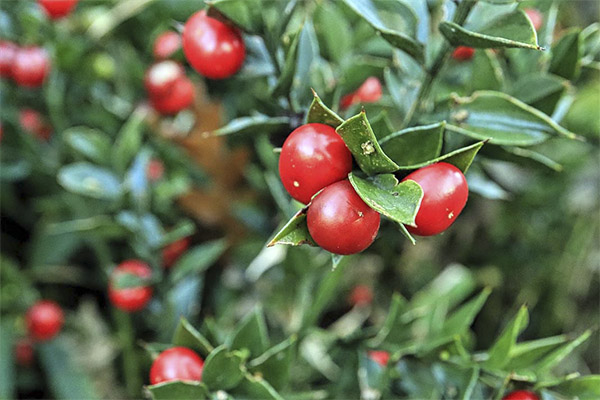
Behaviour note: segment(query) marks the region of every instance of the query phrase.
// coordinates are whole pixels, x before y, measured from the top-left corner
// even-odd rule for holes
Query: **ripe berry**
[[[18,46],[10,41],[0,40],[0,77],[12,77],[12,70],[15,57],[18,50]]]
[[[175,61],[165,60],[156,63],[149,67],[145,74],[144,81],[145,87],[150,97],[160,97],[165,96],[173,89],[175,82],[185,76],[185,72],[182,66]]]
[[[43,341],[51,339],[56,336],[61,329],[64,322],[64,318],[63,311],[57,303],[47,300],[42,300],[35,303],[27,312],[25,318],[29,335],[36,340]]]
[[[378,101],[382,95],[382,87],[381,83],[377,77],[368,77],[357,90],[342,97],[340,103],[340,108],[345,109],[356,103],[373,103]]]
[[[440,162],[420,169],[406,176],[402,181],[413,180],[423,188],[424,196],[416,217],[416,227],[407,226],[409,232],[422,236],[429,236],[438,234],[450,227],[463,209],[467,201],[468,195],[468,185],[462,172],[456,167],[447,163]]]
[[[111,301],[114,306],[122,310],[129,312],[137,311],[145,307],[150,300],[153,292],[152,288],[143,282],[152,276],[152,269],[146,264],[138,260],[129,260],[121,263],[114,269],[111,275],[108,290],[108,294]],[[126,279],[137,279],[137,282],[129,283],[128,287],[124,287]]]
[[[366,285],[357,285],[352,291],[349,297],[349,300],[352,305],[359,306],[363,306],[367,305],[371,303],[373,299],[373,293],[370,287]]]
[[[543,23],[543,16],[537,9],[531,8],[527,8],[523,10],[527,15],[531,22],[535,30],[537,31],[542,27]]]
[[[174,263],[188,248],[190,243],[190,239],[186,237],[178,240],[169,244],[163,249],[162,254],[163,260],[163,264],[165,268],[170,268]]]
[[[503,400],[539,400],[539,398],[534,392],[526,390],[518,390],[510,393],[503,397]]]
[[[47,53],[45,49],[31,46],[31,47],[20,48],[16,53],[13,61],[12,74],[13,78],[17,84],[26,87],[36,87],[41,86],[48,75],[50,70],[50,61]]]
[[[31,340],[27,338],[22,338],[17,340],[15,344],[14,350],[14,354],[17,364],[25,367],[31,365],[33,361],[34,357],[34,351]]]
[[[324,124],[313,123],[303,125],[293,131],[284,142],[279,160],[279,171],[282,182],[289,194],[295,199],[305,204],[309,203],[313,195],[323,188],[335,182],[345,179],[352,168],[352,156],[341,137],[335,132],[334,128]]]
[[[38,0],[38,4],[42,7],[50,18],[55,19],[61,18],[69,14],[76,5],[79,0]]]
[[[473,57],[475,50],[475,49],[470,47],[464,46],[459,46],[453,51],[452,56],[452,58],[458,61],[465,61],[469,60]]]
[[[147,166],[146,171],[148,180],[152,181],[153,182],[157,181],[161,179],[164,173],[164,165],[161,160],[155,159],[151,159],[153,160],[150,160]]]
[[[369,358],[376,362],[383,367],[386,367],[389,361],[390,356],[389,352],[385,351],[377,350],[372,350],[374,351],[369,351],[368,354]]]
[[[380,215],[363,202],[348,180],[344,180],[329,185],[314,198],[307,212],[307,222],[309,233],[317,244],[326,250],[336,254],[346,255],[361,252],[371,245],[375,238],[379,229],[380,221]]]
[[[150,102],[155,110],[163,114],[175,114],[188,107],[193,103],[195,96],[195,88],[191,81],[187,77],[183,76],[176,81],[171,89],[168,93],[162,96],[150,96]]]
[[[19,111],[19,122],[22,129],[30,133],[32,133],[40,139],[44,140],[48,140],[51,136],[52,132],[52,128],[43,116],[38,112],[34,110],[30,109],[23,109]]]
[[[192,15],[185,24],[183,35],[183,48],[186,59],[196,71],[207,78],[216,79],[221,79],[229,77],[237,72],[242,66],[245,56],[245,45],[239,30],[221,21],[206,15],[206,11],[202,10]]]
[[[200,356],[190,349],[185,347],[174,347],[160,353],[151,366],[150,375],[150,382],[152,385],[164,382],[176,380],[193,381],[201,381],[204,362]]]
[[[171,31],[166,31],[158,36],[155,41],[153,49],[154,57],[159,60],[166,59],[170,57],[181,48],[181,38],[179,34],[175,32]]]

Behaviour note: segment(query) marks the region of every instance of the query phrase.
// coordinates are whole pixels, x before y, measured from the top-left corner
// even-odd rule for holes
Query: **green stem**
[[[451,53],[453,47],[445,40],[441,48],[438,52],[430,68],[426,69],[426,75],[417,95],[416,99],[412,104],[405,117],[403,123],[403,127],[407,127],[412,123],[415,112],[419,109],[421,109],[426,102],[434,82],[440,72],[448,59]],[[462,26],[464,23],[470,12],[477,2],[479,0],[462,0],[459,4],[454,15],[453,22]]]
[[[117,332],[123,351],[123,370],[126,388],[129,397],[134,398],[140,398],[142,383],[138,360],[135,348],[134,339],[135,335],[130,315],[113,308],[113,318],[117,326]]]

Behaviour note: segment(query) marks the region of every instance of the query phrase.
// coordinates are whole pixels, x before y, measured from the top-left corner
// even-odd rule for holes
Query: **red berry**
[[[406,176],[402,181],[411,180],[416,182],[422,187],[424,195],[416,217],[416,227],[407,226],[409,232],[422,236],[429,236],[438,234],[450,227],[463,209],[467,201],[468,195],[468,185],[462,172],[456,167],[447,163],[440,162],[420,169]]]
[[[216,79],[221,79],[229,77],[237,72],[243,64],[245,56],[245,45],[239,30],[221,21],[206,15],[206,11],[202,10],[192,15],[185,24],[183,35],[183,48],[186,59],[196,71],[207,78]]]
[[[157,181],[161,179],[164,173],[164,165],[161,160],[155,159],[151,159],[148,164],[146,171],[148,179],[151,181]]]
[[[32,364],[34,357],[34,351],[32,343],[30,339],[26,338],[22,338],[17,340],[15,344],[14,351],[15,358],[17,363],[22,366],[29,366]]]
[[[542,27],[543,23],[543,16],[537,9],[531,8],[525,8],[524,11],[532,23],[533,27],[537,31]]]
[[[25,316],[27,328],[30,336],[35,339],[41,341],[52,339],[61,329],[64,322],[64,318],[63,311],[57,303],[47,300],[42,300],[37,302],[31,307],[30,307]]]
[[[292,197],[305,204],[309,203],[313,195],[323,188],[335,182],[345,179],[352,168],[352,156],[341,137],[336,133],[334,128],[324,124],[312,123],[303,125],[293,131],[284,142],[279,160],[279,172],[283,185]]]
[[[42,7],[50,18],[55,19],[61,18],[69,14],[76,5],[79,0],[38,0],[38,4]]]
[[[162,252],[163,260],[163,265],[167,268],[171,267],[178,258],[188,249],[190,242],[190,238],[183,238],[171,243],[164,248]]]
[[[185,347],[174,347],[160,353],[151,366],[150,375],[150,383],[153,385],[163,382],[176,380],[193,381],[201,381],[204,362],[200,356],[190,349]]]
[[[357,285],[352,291],[350,295],[349,300],[352,305],[363,306],[367,305],[371,303],[373,299],[373,295],[372,291],[370,287],[366,285]]]
[[[503,397],[503,400],[539,400],[539,398],[534,392],[526,390],[517,390],[519,391],[514,391]]]
[[[348,180],[344,180],[329,185],[314,198],[307,212],[307,222],[309,233],[317,244],[326,250],[336,254],[346,255],[361,252],[371,245],[375,238],[379,229],[380,221],[380,215],[363,201],[356,192]]]
[[[181,38],[179,34],[170,30],[159,35],[155,40],[153,49],[154,57],[159,60],[166,59],[170,57],[181,48]]]
[[[151,278],[152,272],[151,268],[146,264],[138,260],[127,260],[118,265],[112,272],[108,288],[108,294],[111,301],[114,306],[122,310],[129,312],[138,311],[145,307],[152,297],[152,288],[142,283],[129,287],[119,287],[119,281],[127,276],[133,276],[142,280]]]
[[[195,96],[195,88],[191,81],[187,77],[183,76],[176,81],[171,89],[168,93],[162,96],[151,96],[150,99],[151,104],[155,110],[163,114],[175,114],[184,109],[189,107],[193,103]]]
[[[465,61],[469,60],[473,57],[475,50],[474,48],[463,46],[458,46],[454,51],[452,54],[452,58],[458,61]]]
[[[15,57],[19,47],[15,44],[9,41],[0,40],[0,77],[12,77],[12,70]]]
[[[368,354],[369,358],[376,362],[383,367],[386,367],[389,361],[390,355],[388,351],[372,350],[374,351],[369,351]]]
[[[42,85],[49,73],[50,69],[50,61],[46,50],[41,47],[29,47],[21,48],[17,51],[13,61],[12,74],[13,78],[17,84],[26,87],[37,87]]]
[[[381,98],[382,94],[382,87],[381,83],[377,77],[368,77],[363,83],[356,91],[346,95],[342,97],[340,103],[340,107],[343,109],[347,108],[356,103],[372,103],[376,102]]]
[[[38,112],[34,110],[30,109],[23,109],[19,111],[19,122],[22,129],[28,132],[32,133],[40,139],[44,140],[48,140],[52,133],[52,129],[44,117]]]
[[[170,91],[174,88],[174,84],[180,79],[185,76],[185,72],[182,66],[175,61],[165,60],[156,63],[149,67],[145,74],[144,81],[145,87],[150,97],[162,97],[168,95]]]

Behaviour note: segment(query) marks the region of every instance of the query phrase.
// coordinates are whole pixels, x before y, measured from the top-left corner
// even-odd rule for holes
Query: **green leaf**
[[[416,27],[416,16],[412,9],[399,1],[390,2],[382,1],[360,0],[344,0],[345,4],[350,7],[353,11],[367,22],[387,41],[393,46],[404,51],[421,63],[424,63],[424,48],[422,44],[413,39]],[[398,30],[398,24],[399,20],[404,20],[408,34],[402,32]],[[390,19],[396,15],[400,17],[389,21],[391,26],[386,25],[386,22],[382,18]]]
[[[237,396],[235,397],[243,398],[267,400],[284,400],[284,398],[265,380],[259,375],[254,375],[247,373],[242,381],[236,390],[236,391],[245,395],[246,396]]]
[[[299,42],[301,30],[300,30],[292,34],[284,36],[282,40],[290,43],[289,47],[287,50],[283,67],[281,73],[277,82],[271,90],[271,94],[273,97],[277,97],[285,95],[290,91],[292,85],[297,63],[298,44]]]
[[[236,134],[248,134],[252,133],[257,134],[269,134],[289,127],[289,123],[290,121],[288,117],[271,117],[261,114],[260,114],[249,117],[243,117],[232,120],[226,125],[211,132],[210,135],[216,136],[220,136]]]
[[[393,127],[391,122],[386,111],[381,111],[370,123],[372,129],[377,139],[380,141],[389,135],[393,133]]]
[[[135,155],[137,154],[142,143],[142,138],[146,113],[140,109],[136,109],[122,127],[118,134],[112,150],[113,162],[118,172],[124,172]]]
[[[482,364],[486,367],[492,369],[501,369],[510,361],[512,350],[515,345],[519,334],[526,328],[528,321],[528,313],[527,308],[524,306],[520,308],[518,313],[505,328],[503,332],[488,351],[488,359]]]
[[[438,157],[419,164],[407,165],[399,167],[400,170],[409,170],[418,169],[435,163],[444,162],[454,165],[463,172],[463,174],[467,172],[474,159],[478,152],[486,142],[482,141],[453,151]]]
[[[228,347],[231,349],[248,349],[252,357],[256,357],[262,354],[267,350],[269,343],[267,328],[262,309],[257,307],[239,323],[235,332],[233,332],[228,341]]]
[[[169,381],[145,387],[153,400],[171,400],[194,399],[209,399],[209,392],[205,384],[201,382],[181,381]]]
[[[398,293],[394,293],[392,299],[387,316],[376,336],[368,342],[368,346],[372,348],[378,348],[383,342],[395,343],[399,343],[398,336],[405,336],[406,329],[403,328],[405,325],[400,318],[402,312],[406,305],[406,300]]]
[[[277,390],[282,389],[288,382],[294,354],[294,348],[298,339],[295,335],[282,342],[272,347],[255,359],[248,363],[249,371],[255,374],[259,373]]]
[[[161,242],[161,246],[165,246],[169,244],[184,238],[191,236],[196,230],[194,222],[188,219],[182,219],[167,233],[163,234],[163,241]]]
[[[187,347],[197,351],[204,357],[208,356],[214,349],[210,342],[183,317],[180,320],[173,337],[173,345]]]
[[[243,379],[244,375],[242,368],[245,358],[240,355],[240,352],[232,352],[228,351],[226,346],[222,345],[213,350],[207,358],[203,367],[202,374],[202,380],[212,391],[221,390],[228,390],[234,388]]]
[[[313,90],[314,98],[309,108],[306,119],[307,123],[320,123],[328,125],[336,128],[345,121],[324,104],[315,91]]]
[[[315,29],[321,45],[324,49],[324,54],[326,54],[330,60],[340,63],[351,51],[352,41],[352,29],[350,22],[339,8],[340,3],[332,2],[320,2],[314,16]],[[330,22],[335,20],[335,24]]]
[[[218,260],[219,258],[227,248],[227,242],[223,239],[203,243],[203,244],[194,247],[189,250],[180,257],[178,259],[172,269],[171,277],[171,281],[175,282],[191,275],[192,274],[199,274],[203,272]]]
[[[581,60],[583,53],[583,44],[581,38],[580,30],[578,28],[574,28],[565,33],[552,47],[552,55],[548,71],[566,79],[572,80],[578,76],[581,64]]]
[[[96,392],[90,379],[79,366],[74,363],[69,352],[74,348],[63,339],[59,337],[49,342],[43,343],[38,345],[39,354],[44,370],[47,375],[51,390],[55,397],[61,399],[71,399],[75,400],[84,399],[98,399],[100,398]]]
[[[547,372],[548,371],[557,365],[566,357],[571,354],[574,350],[588,339],[591,335],[591,331],[587,330],[581,335],[577,338],[570,342],[563,345],[549,354],[544,357],[538,362],[532,368],[539,373]]]
[[[569,380],[551,388],[553,390],[569,398],[590,399],[595,399],[600,398],[600,375],[588,375]]]
[[[419,164],[435,158],[439,156],[442,148],[443,140],[443,136],[445,125],[445,121],[429,125],[408,128],[388,135],[379,142],[383,150],[399,167]]]
[[[277,232],[273,238],[267,245],[268,248],[276,244],[280,244],[296,246],[307,244],[314,246],[316,246],[316,244],[310,235],[306,222],[306,217],[307,206],[300,210]]]
[[[545,114],[510,96],[503,93],[490,91],[478,91],[469,97],[463,98],[453,95],[450,100],[438,106],[434,120],[445,119],[449,122],[445,129],[481,140],[489,139],[492,144],[515,146],[528,146],[540,143],[548,139],[550,135],[557,135],[566,137],[570,139],[578,139],[577,135],[560,126]]]
[[[378,212],[399,223],[414,226],[417,213],[423,197],[423,190],[416,182],[409,180],[400,183],[393,174],[385,174],[365,179],[359,178],[351,172],[349,179],[355,190],[367,205]]]
[[[480,50],[475,52],[472,64],[471,85],[472,90],[501,90],[504,82],[504,76],[502,68],[495,53],[491,50],[486,49],[484,50]]]
[[[542,357],[558,347],[560,345],[568,341],[568,337],[565,335],[561,335],[529,341],[518,343],[512,347],[510,362],[505,366],[505,370],[517,370],[525,368],[532,365]]]
[[[468,30],[455,23],[447,21],[440,23],[439,29],[442,34],[452,45],[457,46],[462,45],[477,48],[497,48],[501,47],[518,48],[527,48],[531,49],[542,50],[542,48],[538,45],[536,32],[530,20],[522,10],[515,10],[515,11],[502,15],[489,22],[488,24],[476,32]]]
[[[113,200],[118,199],[122,193],[121,181],[110,171],[86,162],[80,162],[78,163],[70,164],[63,167],[58,171],[57,178],[58,182],[68,191],[79,194],[100,199]]]
[[[109,138],[105,133],[98,130],[81,126],[83,127],[73,127],[68,129],[63,132],[63,137],[65,141],[72,149],[93,161],[100,163],[107,163],[110,157],[110,147],[111,143]]]
[[[375,136],[367,119],[364,111],[350,118],[337,127],[336,131],[342,138],[362,170],[369,175],[393,172],[398,170],[398,166],[383,152]]]
[[[485,155],[492,158],[512,162],[519,164],[530,165],[533,167],[542,165],[555,171],[559,172],[563,170],[563,166],[541,153],[525,148],[502,146],[489,146],[486,150]]]
[[[211,12],[212,7],[216,8],[219,12],[225,16],[237,26],[246,32],[255,33],[259,33],[263,26],[262,9],[262,5],[260,0],[212,0],[214,1],[206,1],[210,7],[208,12],[209,16],[213,16]]]
[[[10,399],[17,398],[16,393],[16,375],[14,357],[14,334],[13,330],[14,322],[12,318],[3,317],[0,327],[0,398],[5,399]],[[3,275],[4,282],[2,287],[7,287],[6,279]],[[4,263],[3,259],[0,263]],[[4,264],[2,267],[5,268]]]
[[[511,95],[520,100],[549,115],[551,114],[560,98],[566,89],[568,85],[567,81],[555,75],[534,73],[523,76],[514,83]]]
[[[309,90],[311,86],[311,73],[318,64],[320,58],[319,45],[312,21],[310,19],[306,19],[298,40],[298,48],[296,62],[296,66],[293,77],[292,84],[292,89],[290,96],[295,107],[304,109],[309,101],[310,102]]]

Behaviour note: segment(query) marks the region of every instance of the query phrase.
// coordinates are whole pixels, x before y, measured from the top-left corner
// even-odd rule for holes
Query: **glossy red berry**
[[[373,297],[373,293],[370,287],[366,285],[357,285],[352,291],[349,297],[349,301],[352,305],[357,306],[364,306],[372,303]]]
[[[149,67],[144,78],[144,85],[150,97],[160,97],[168,95],[170,91],[174,88],[175,83],[181,78],[185,77],[185,72],[182,66],[177,62],[169,60],[165,60],[156,63]]]
[[[182,41],[185,57],[194,69],[203,76],[213,79],[221,79],[229,77],[236,73],[242,66],[245,56],[245,44],[238,29],[226,23],[206,15],[206,11],[202,10],[192,15],[185,24]]]
[[[28,332],[31,337],[36,340],[43,341],[51,339],[57,335],[63,326],[64,320],[64,315],[60,306],[55,302],[47,300],[42,300],[35,303],[27,312],[25,318]]]
[[[539,398],[534,392],[526,390],[518,390],[510,393],[503,397],[503,400],[539,400]]]
[[[77,0],[38,0],[38,4],[44,9],[46,13],[50,18],[55,19],[61,18],[69,14],[79,1]]]
[[[153,53],[155,58],[160,60],[169,58],[170,57],[181,48],[181,38],[179,34],[175,32],[171,31],[166,31],[158,36],[154,42]]]
[[[153,290],[143,281],[150,279],[152,275],[152,269],[146,264],[138,260],[127,260],[118,265],[111,274],[108,290],[108,294],[111,301],[114,306],[129,313],[143,309],[151,299]],[[124,281],[129,278],[137,279],[141,282],[128,287],[124,287]]]
[[[335,182],[345,179],[352,168],[352,156],[341,137],[336,133],[334,128],[324,124],[312,123],[303,125],[293,131],[284,142],[279,160],[279,172],[283,185],[292,197],[305,204],[309,203],[313,195],[325,187]]]
[[[148,164],[146,171],[148,180],[154,182],[160,180],[164,174],[164,166],[163,162],[157,159],[151,159]]]
[[[380,214],[368,206],[358,195],[348,180],[344,180],[329,185],[314,198],[307,211],[307,222],[309,233],[317,244],[324,249],[336,254],[346,255],[361,252],[371,245],[378,233],[380,222]]]
[[[469,60],[473,57],[475,50],[474,48],[463,46],[458,46],[453,52],[452,54],[452,58],[458,61],[465,61]]]
[[[382,86],[380,80],[376,77],[368,77],[357,90],[342,97],[340,103],[340,107],[343,109],[347,108],[356,103],[373,103],[378,101],[382,95]]]
[[[150,374],[150,382],[152,385],[164,382],[176,380],[193,381],[201,381],[204,362],[200,356],[190,349],[185,347],[175,347],[164,351],[155,359],[151,367]]]
[[[440,162],[420,169],[406,176],[402,181],[413,180],[423,188],[424,196],[416,217],[416,227],[407,226],[409,232],[422,236],[429,236],[439,234],[451,226],[463,209],[468,199],[468,185],[463,173],[456,167],[447,163]]]
[[[10,41],[0,40],[0,77],[12,77],[12,70],[15,57],[18,50],[18,46]]]
[[[34,110],[30,109],[23,109],[19,111],[19,121],[21,128],[27,132],[34,134],[38,138],[43,140],[47,140],[51,137],[52,133],[52,128],[44,117],[38,112]]]
[[[33,361],[34,357],[34,351],[32,343],[30,339],[26,338],[21,338],[16,341],[14,349],[14,354],[16,362],[20,365],[26,367],[31,365]]]
[[[541,12],[536,9],[532,8],[525,8],[524,11],[532,23],[532,24],[537,32],[542,26],[543,24],[543,16]]]
[[[42,48],[33,46],[21,48],[16,52],[13,62],[12,71],[12,76],[17,84],[26,87],[37,87],[42,85],[49,73],[50,69],[50,61],[46,50]]]
[[[170,268],[175,262],[188,248],[190,243],[190,239],[186,237],[171,243],[164,248],[162,252],[163,260],[163,264],[165,268]]]
[[[389,352],[385,351],[378,350],[368,351],[368,356],[374,361],[378,363],[381,367],[386,367],[389,361],[390,356]]]
[[[160,113],[169,115],[178,113],[180,111],[189,107],[193,103],[195,96],[195,89],[193,84],[187,77],[183,76],[175,82],[167,94],[160,96],[150,96],[150,102],[153,108]]]

